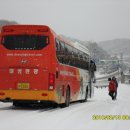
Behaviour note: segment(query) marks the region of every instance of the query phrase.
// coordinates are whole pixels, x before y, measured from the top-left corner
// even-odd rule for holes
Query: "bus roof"
[[[90,55],[90,53],[87,47],[86,47],[80,43],[79,42],[75,42],[73,43],[72,43],[75,48],[78,49],[87,54]]]
[[[73,42],[67,39],[61,35],[58,35],[57,38],[62,41],[77,49],[89,55],[90,55],[90,53],[87,47],[86,47],[80,43],[78,42]]]
[[[73,42],[69,40],[61,35],[56,35],[56,34],[49,26],[43,25],[6,25],[2,27],[1,33],[6,33],[4,34],[9,33],[14,33],[21,32],[19,33],[24,32],[25,34],[27,30],[28,33],[28,29],[30,33],[51,33],[55,35],[58,39],[70,45],[71,46],[72,46],[77,49],[89,55],[90,55],[88,48],[87,48],[83,45],[78,42]]]
[[[35,32],[40,33],[47,33],[52,32],[50,33],[56,34],[49,26],[43,25],[6,25],[2,27],[1,33],[12,33],[21,32],[25,32],[25,29],[28,33],[28,30],[32,30],[29,32],[33,33],[37,33]]]

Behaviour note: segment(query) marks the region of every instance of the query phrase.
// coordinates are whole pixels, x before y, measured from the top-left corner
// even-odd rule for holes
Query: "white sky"
[[[116,38],[129,38],[130,40],[130,0],[0,0],[0,19],[4,19],[9,20],[16,21],[21,24],[43,24],[51,26],[56,33],[61,34],[72,37],[77,38],[81,40],[88,40],[97,41],[108,40]]]

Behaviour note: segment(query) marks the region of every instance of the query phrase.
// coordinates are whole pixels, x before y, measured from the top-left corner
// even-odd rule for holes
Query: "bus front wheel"
[[[86,89],[85,98],[79,101],[82,102],[80,103],[87,102],[88,96],[88,86]]]
[[[88,96],[88,87],[86,88],[85,99],[84,98],[83,102],[87,102]]]

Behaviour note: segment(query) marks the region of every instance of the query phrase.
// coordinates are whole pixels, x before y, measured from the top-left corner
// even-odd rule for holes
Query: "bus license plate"
[[[28,83],[18,83],[18,89],[29,89],[30,84]]]

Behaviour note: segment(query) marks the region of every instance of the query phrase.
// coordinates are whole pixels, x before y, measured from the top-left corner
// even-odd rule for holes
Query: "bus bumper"
[[[31,90],[0,90],[0,101],[5,102],[12,102],[14,100],[22,100],[27,101],[25,100],[36,101],[50,101],[58,103],[57,100],[56,92],[54,91],[37,90],[36,91],[32,90]]]

